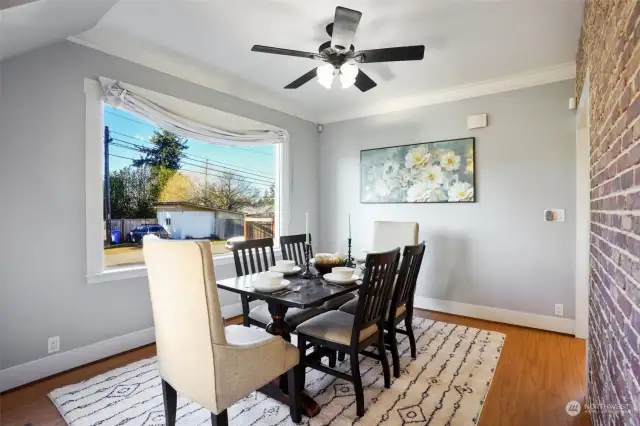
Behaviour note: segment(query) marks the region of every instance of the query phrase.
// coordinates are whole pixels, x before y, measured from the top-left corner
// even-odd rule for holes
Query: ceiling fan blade
[[[360,91],[365,92],[377,86],[377,84],[366,74],[361,70],[359,70],[354,84]]]
[[[335,16],[333,24],[331,46],[334,47],[339,47],[342,49],[349,49],[361,18],[362,13],[358,11],[339,6],[336,7]]]
[[[294,89],[298,88],[304,84],[308,82],[317,76],[317,68],[314,68],[307,73],[292,82],[286,86],[285,85],[285,89]]]
[[[254,45],[251,50],[257,52],[290,56],[298,57],[302,57],[312,59],[316,59],[319,55],[315,53],[311,52],[307,52],[295,50],[272,47],[259,45]]]
[[[415,46],[408,46],[387,48],[366,50],[360,51],[356,53],[355,57],[358,62],[365,63],[385,62],[402,61],[422,60],[424,57],[425,45],[417,45]]]

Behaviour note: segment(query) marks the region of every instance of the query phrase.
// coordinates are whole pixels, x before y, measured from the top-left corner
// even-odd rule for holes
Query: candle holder
[[[348,238],[348,254],[346,260],[346,265],[344,266],[351,267],[355,267],[354,258],[351,256],[352,240],[351,238]]]
[[[305,243],[304,248],[305,258],[305,262],[304,269],[301,275],[301,277],[307,279],[314,278],[315,274],[311,271],[309,253],[310,255],[310,249],[311,245],[307,243]]]

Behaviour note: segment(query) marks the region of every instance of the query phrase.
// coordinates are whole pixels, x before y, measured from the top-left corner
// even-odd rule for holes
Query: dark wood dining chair
[[[237,277],[268,271],[270,267],[275,265],[274,243],[272,238],[266,238],[237,242],[233,244],[233,253]],[[248,327],[254,325],[265,329],[267,325],[271,320],[271,315],[266,304],[250,309],[249,303],[255,299],[249,296],[241,295],[241,299],[243,318],[243,326]],[[285,315],[285,320],[289,325],[291,329],[295,329],[297,325],[323,312],[322,308],[312,308],[306,309],[290,308]]]
[[[394,378],[400,377],[400,371],[399,355],[397,343],[396,333],[407,335],[410,343],[411,357],[416,360],[417,355],[416,342],[412,325],[414,297],[417,281],[423,258],[425,251],[425,242],[412,246],[405,246],[401,265],[393,293],[387,318],[386,331],[386,342],[392,354]],[[401,329],[397,326],[403,321],[406,329]]]
[[[306,234],[296,234],[298,235],[280,236],[280,242],[282,251],[283,259],[296,261],[296,265],[303,265],[305,261],[304,252],[304,248],[306,240]],[[320,308],[325,311],[335,310],[356,297],[353,293],[348,293],[325,302]],[[313,257],[313,250],[310,246],[310,257]],[[311,245],[311,234],[309,234],[309,241]]]
[[[407,335],[410,343],[411,357],[416,360],[417,355],[416,342],[412,326],[414,297],[417,281],[425,250],[425,242],[420,244],[405,246],[400,267],[394,287],[386,316],[385,329],[385,343],[392,355],[394,377],[400,377],[399,354],[397,344],[396,334],[402,334]],[[358,300],[353,300],[340,307],[340,311],[356,315]],[[405,329],[401,329],[397,326],[404,321]]]
[[[367,255],[365,275],[359,290],[359,300],[355,316],[341,311],[328,311],[299,325],[297,329],[300,364],[353,383],[356,396],[356,410],[358,416],[364,416],[364,396],[359,366],[359,353],[380,360],[383,368],[384,384],[386,388],[390,388],[390,370],[385,351],[384,336],[384,329],[389,298],[392,290],[399,257],[399,248],[391,251]],[[320,361],[323,356],[336,351],[349,354],[351,371],[350,375],[323,365]],[[307,354],[307,342],[312,343],[316,348],[311,354]],[[373,345],[377,346],[377,353],[367,351],[366,348]]]
[[[275,265],[275,255],[273,249],[273,238],[264,238],[245,241],[234,242],[232,251],[234,259],[236,274],[238,277],[266,271],[268,271],[269,267]],[[250,312],[249,303],[255,299],[248,296],[242,295],[241,300],[243,319],[243,324],[246,328],[253,324],[263,328],[267,327],[265,323],[250,319]]]
[[[306,234],[295,234],[297,235],[280,236],[280,243],[282,254],[284,260],[293,260],[298,265],[303,265],[305,261],[304,249],[306,240]],[[313,258],[313,250],[310,246],[310,258]],[[311,245],[311,234],[309,234],[309,242]]]

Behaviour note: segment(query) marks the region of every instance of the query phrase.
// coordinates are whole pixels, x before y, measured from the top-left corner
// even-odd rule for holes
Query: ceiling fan
[[[367,75],[356,64],[367,63],[420,60],[424,58],[424,45],[407,46],[355,51],[352,41],[362,15],[362,12],[338,6],[336,8],[334,22],[327,25],[326,30],[331,40],[320,45],[317,53],[258,45],[254,45],[251,50],[257,52],[299,57],[323,61],[325,64],[317,67],[287,85],[284,89],[295,89],[310,81],[317,76],[319,83],[328,89],[332,86],[335,76],[338,75],[343,88],[347,88],[354,84],[360,91],[365,92],[378,85]]]

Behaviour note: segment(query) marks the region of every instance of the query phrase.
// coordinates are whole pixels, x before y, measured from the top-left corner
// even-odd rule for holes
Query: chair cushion
[[[321,307],[325,311],[336,310],[346,303],[355,298],[356,298],[356,295],[352,293],[345,294],[330,300],[324,303]]]
[[[230,325],[225,327],[225,335],[228,345],[237,346],[241,347],[254,345],[267,342],[268,341],[279,337],[266,332],[264,329],[246,327],[239,325]]]
[[[311,308],[305,309],[289,308],[285,316],[285,320],[291,328],[296,328],[301,323],[323,312],[320,308]],[[271,315],[268,310],[268,306],[264,304],[250,310],[249,317],[266,325],[271,321]]]
[[[354,316],[344,312],[338,311],[330,311],[321,314],[300,324],[297,328],[298,335],[306,335],[346,345],[350,345],[354,318]],[[376,324],[360,331],[359,342],[375,334],[378,330]]]
[[[245,327],[241,325],[228,325],[224,330],[228,345],[239,347],[260,345],[274,339],[281,339],[281,337],[273,335],[260,328],[252,327]],[[297,348],[288,342],[285,342],[284,367],[285,372],[299,363],[299,353]]]
[[[359,299],[357,296],[356,298],[346,303],[339,308],[339,311],[345,312],[351,314],[351,315],[355,315],[357,308],[357,306]],[[396,317],[400,316],[400,315],[406,311],[406,305],[400,305],[396,310]]]
[[[357,308],[358,303],[359,301],[359,297],[357,297],[352,300],[340,306],[339,311],[345,312],[351,314],[351,315],[355,315]]]

